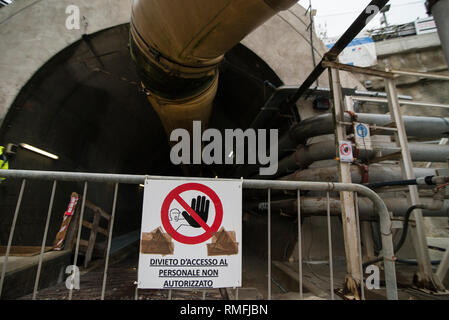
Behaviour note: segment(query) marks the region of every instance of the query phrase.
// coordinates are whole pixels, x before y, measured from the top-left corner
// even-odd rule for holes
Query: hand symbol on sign
[[[191,202],[191,207],[198,215],[204,222],[207,222],[209,212],[209,208],[210,202],[208,199],[207,201],[205,196],[201,197],[201,196],[196,197],[198,198],[193,198]],[[189,224],[192,227],[196,228],[200,228],[201,227],[199,223],[188,213],[184,211],[183,210],[182,215]]]

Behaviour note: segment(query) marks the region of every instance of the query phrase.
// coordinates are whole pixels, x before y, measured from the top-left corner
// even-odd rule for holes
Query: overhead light
[[[140,184],[139,187],[144,188],[145,188],[145,185],[144,184]]]
[[[24,143],[22,143],[19,145],[23,148],[31,151],[42,155],[55,160],[57,160],[60,158],[56,155],[52,154],[48,152],[35,147]]]

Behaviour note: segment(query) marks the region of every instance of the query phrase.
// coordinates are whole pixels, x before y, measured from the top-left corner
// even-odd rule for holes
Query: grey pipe
[[[278,171],[275,177],[281,176],[298,169],[304,169],[308,167],[313,163],[317,161],[334,159],[336,156],[336,147],[334,141],[326,141],[298,147],[297,151],[279,162]],[[410,143],[409,147],[412,158],[413,161],[422,162],[446,162],[449,155],[449,145],[434,145],[419,143]],[[381,151],[383,156],[395,153],[399,151],[399,148],[393,143],[384,143],[375,145],[376,151],[372,150],[357,149],[359,159],[368,160],[374,158],[377,151]]]
[[[289,153],[294,151],[299,144],[305,144],[309,138],[321,135],[330,134],[334,133],[334,123],[332,114],[325,114],[307,119],[293,126],[288,133],[281,138],[279,142],[279,156],[282,157]],[[441,139],[443,137],[449,137],[449,118],[426,117],[404,116],[403,118],[408,137],[420,137]],[[373,124],[380,126],[384,126],[392,122],[390,115],[369,114],[360,113],[356,114],[358,122]],[[345,121],[350,122],[351,118],[349,114],[345,114]],[[385,135],[391,135],[394,131],[385,131]]]
[[[339,180],[338,169],[336,165],[335,166],[325,167],[310,168],[306,170],[300,170],[282,178],[280,180],[293,181],[324,181],[335,182]],[[399,166],[387,164],[373,164],[368,167],[368,174],[369,182],[375,183],[379,182],[403,180],[402,174]],[[359,166],[353,165],[351,167],[351,176],[353,183],[363,183],[363,174],[362,170]],[[435,169],[429,168],[414,168],[414,172],[417,177],[423,177],[436,175]]]
[[[326,195],[322,197],[301,197],[301,213],[305,216],[327,216],[327,200]],[[271,209],[273,214],[282,213],[287,214],[292,216],[296,216],[297,206],[297,199],[287,199],[283,200],[271,201]],[[405,198],[382,198],[389,211],[393,212],[395,217],[404,217],[409,206],[408,200]],[[422,204],[430,209],[423,210],[423,215],[427,217],[448,217],[449,213],[449,200],[444,200],[441,207],[436,210],[431,210],[434,199],[430,198],[421,198]],[[372,203],[368,198],[358,197],[360,219],[374,221],[378,219],[378,217],[373,207]],[[331,215],[334,216],[341,217],[341,208],[340,199],[332,197],[330,200]],[[262,202],[255,205],[253,205],[251,209],[266,210],[266,202]]]

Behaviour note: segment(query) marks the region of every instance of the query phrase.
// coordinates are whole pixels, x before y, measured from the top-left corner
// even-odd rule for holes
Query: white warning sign
[[[372,147],[370,130],[369,126],[367,124],[359,123],[355,122],[354,125],[355,140],[356,144],[359,149],[368,150],[372,150],[373,148]]]
[[[176,180],[147,180],[145,185],[138,276],[138,288],[145,289],[198,289],[236,287],[241,287],[242,217],[242,182],[215,181],[197,182]]]
[[[353,161],[353,154],[352,145],[350,141],[340,141],[339,144],[339,157],[341,162],[347,162],[352,163]]]

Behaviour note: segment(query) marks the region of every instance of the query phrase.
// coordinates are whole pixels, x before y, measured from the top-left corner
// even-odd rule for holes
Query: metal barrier
[[[329,193],[347,191],[363,195],[372,201],[379,215],[382,238],[387,300],[398,300],[395,267],[395,260],[392,236],[390,215],[384,202],[375,192],[362,185],[345,183],[312,182],[259,180],[248,180],[242,179],[244,189],[267,189],[268,207],[268,297],[270,301],[272,294],[271,285],[272,281],[271,268],[271,190],[286,190],[297,191],[298,209],[298,245],[299,289],[300,297],[303,298],[302,250],[301,209],[301,198],[300,191],[327,191],[327,213],[329,248],[330,284],[331,298],[334,299],[333,259],[332,250]],[[115,187],[110,227],[107,245],[101,295],[101,299],[104,300],[108,273],[112,236],[119,184],[143,184],[147,179],[158,180],[175,180],[210,181],[236,181],[232,179],[219,179],[130,175],[83,173],[15,170],[4,170],[1,176],[10,179],[22,179],[22,182],[13,219],[8,241],[5,259],[2,270],[0,284],[0,299],[6,274],[6,268],[18,217],[27,180],[42,180],[53,181],[53,187],[47,217],[33,293],[33,299],[37,298],[41,270],[48,229],[53,206],[54,197],[58,181],[75,182],[84,182],[84,188],[80,216],[80,221],[83,219],[89,182],[115,183]],[[74,265],[77,265],[82,225],[79,223],[75,250]],[[362,270],[360,277],[361,296],[364,300],[364,279]],[[73,285],[69,294],[69,299],[72,299]],[[138,290],[136,285],[135,298],[138,299]],[[358,232],[358,240],[360,244],[360,226]],[[169,300],[173,291],[169,290]],[[362,265],[361,254],[360,255],[360,265]],[[357,208],[357,196],[355,199]]]

